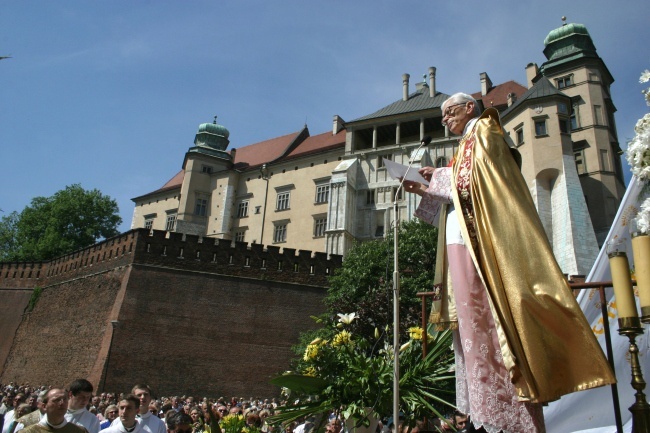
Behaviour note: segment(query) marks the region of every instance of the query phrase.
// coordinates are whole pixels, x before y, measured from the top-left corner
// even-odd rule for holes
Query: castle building
[[[192,147],[186,152],[181,171],[158,190],[136,197],[132,227],[175,231],[228,240],[344,255],[354,243],[384,237],[394,225],[394,204],[398,183],[388,175],[384,160],[419,166],[446,166],[454,155],[459,138],[441,125],[441,105],[449,95],[437,90],[435,67],[429,67],[428,75],[411,90],[409,73],[402,76],[402,98],[372,113],[347,122],[335,114],[331,131],[311,136],[307,127],[293,133],[229,151],[229,130],[215,122],[200,125]],[[574,275],[588,272],[611,225],[625,189],[614,117],[615,107],[609,94],[613,78],[600,57],[586,28],[580,24],[565,24],[546,36],[544,52],[547,59],[540,67],[533,63],[527,65],[525,86],[511,80],[494,86],[487,73],[480,73],[480,90],[472,95],[485,107],[496,107],[500,112],[504,130],[511,143],[522,155],[522,170],[559,263],[565,273]],[[419,202],[418,195],[397,196],[397,217],[403,221],[411,218]],[[420,142],[427,135],[433,139],[428,146],[420,148]]]

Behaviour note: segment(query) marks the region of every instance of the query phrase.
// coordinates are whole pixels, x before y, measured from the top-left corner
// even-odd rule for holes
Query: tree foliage
[[[29,206],[25,207],[21,213],[13,212],[0,220],[0,261],[37,261],[48,260],[93,244],[99,240],[119,234],[118,227],[122,221],[116,200],[104,195],[97,189],[85,190],[78,184],[68,186],[49,197],[34,197]]]
[[[382,331],[388,326],[392,329],[393,317],[393,285],[394,251],[393,232],[387,238],[360,244],[351,249],[345,259],[342,266],[330,279],[330,287],[326,300],[329,314],[356,312],[360,319],[354,322],[356,329],[351,330],[366,335],[374,334],[375,327]],[[437,229],[418,220],[413,220],[401,224],[398,236],[400,287],[400,328],[404,338],[406,328],[420,324],[421,302],[416,293],[431,290],[434,276],[437,238]]]
[[[392,279],[394,263],[393,256],[393,232],[387,238],[357,244],[347,254],[342,265],[329,280],[330,286],[326,300],[327,312],[317,319],[321,321],[335,318],[338,313],[350,313],[355,312],[358,318],[350,327],[350,331],[369,338],[375,334],[376,328],[384,339],[392,341],[392,333],[385,332],[393,328],[393,286]],[[407,328],[420,325],[421,303],[417,293],[431,290],[434,276],[437,239],[437,229],[418,220],[401,223],[399,234],[400,312],[401,340],[407,341]],[[322,328],[304,333],[294,350],[297,355],[302,355],[307,344],[315,338],[330,338],[327,329]]]

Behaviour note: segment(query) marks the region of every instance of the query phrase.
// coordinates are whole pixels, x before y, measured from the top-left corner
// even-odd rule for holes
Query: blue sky
[[[312,135],[331,130],[332,118],[336,113],[346,121],[368,114],[400,98],[402,73],[411,74],[411,89],[431,65],[437,67],[437,90],[450,94],[459,91],[474,92],[480,90],[479,74],[486,71],[495,84],[511,80],[524,84],[527,63],[544,63],[543,40],[567,15],[567,21],[586,25],[600,54],[615,79],[611,95],[618,110],[615,115],[621,145],[634,136],[633,125],[647,110],[638,80],[641,71],[650,68],[648,0],[603,1],[591,0],[528,2],[519,0],[450,2],[402,0],[315,1],[303,0],[164,1],[128,0],[64,1],[0,0],[0,54],[13,56],[0,62],[0,136],[2,187],[0,194],[0,215],[22,210],[35,196],[49,196],[69,184],[79,183],[86,189],[96,188],[119,201],[123,232],[130,228],[133,205],[130,199],[159,188],[179,170],[199,124],[217,119],[229,129],[231,146],[236,148],[299,130],[306,122]]]

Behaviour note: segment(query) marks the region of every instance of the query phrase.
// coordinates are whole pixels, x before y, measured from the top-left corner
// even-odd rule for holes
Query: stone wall
[[[327,277],[341,262],[341,256],[329,257],[325,254],[227,242],[193,236],[138,229],[49,262],[33,264],[0,263],[0,287],[21,288],[28,294],[36,285],[43,290],[33,312],[22,314],[25,306],[12,310],[21,320],[14,337],[8,356],[0,358],[3,366],[0,382],[23,382],[63,385],[78,377],[88,378],[99,390],[126,391],[136,382],[148,382],[159,394],[184,393],[198,395],[276,395],[279,390],[269,384],[269,378],[288,368],[292,354],[290,347],[296,343],[300,332],[315,325],[309,316],[324,312],[323,299],[326,293]],[[13,307],[1,302],[0,315]],[[3,331],[11,327],[0,322]]]

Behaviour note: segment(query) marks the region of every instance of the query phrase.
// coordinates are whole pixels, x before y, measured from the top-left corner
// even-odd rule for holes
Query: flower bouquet
[[[358,425],[369,425],[371,417],[380,417],[392,413],[394,350],[376,328],[374,338],[354,334],[347,329],[357,316],[353,314],[339,314],[338,323],[331,323],[325,331],[332,338],[315,338],[306,348],[297,372],[288,372],[271,380],[288,394],[290,403],[278,409],[280,413],[270,418],[273,423],[287,423],[302,417],[316,416],[316,429],[321,429],[327,417],[318,415],[326,415],[332,411],[339,411],[344,418],[357,420]],[[400,367],[400,411],[405,414],[406,422],[411,423],[426,416],[440,415],[435,406],[440,403],[454,407],[440,395],[450,392],[443,389],[454,378],[453,367],[454,354],[451,350],[451,333],[447,331],[432,336],[418,327],[409,328],[409,340],[399,349]],[[422,343],[424,338],[428,339],[428,354],[423,358]]]

